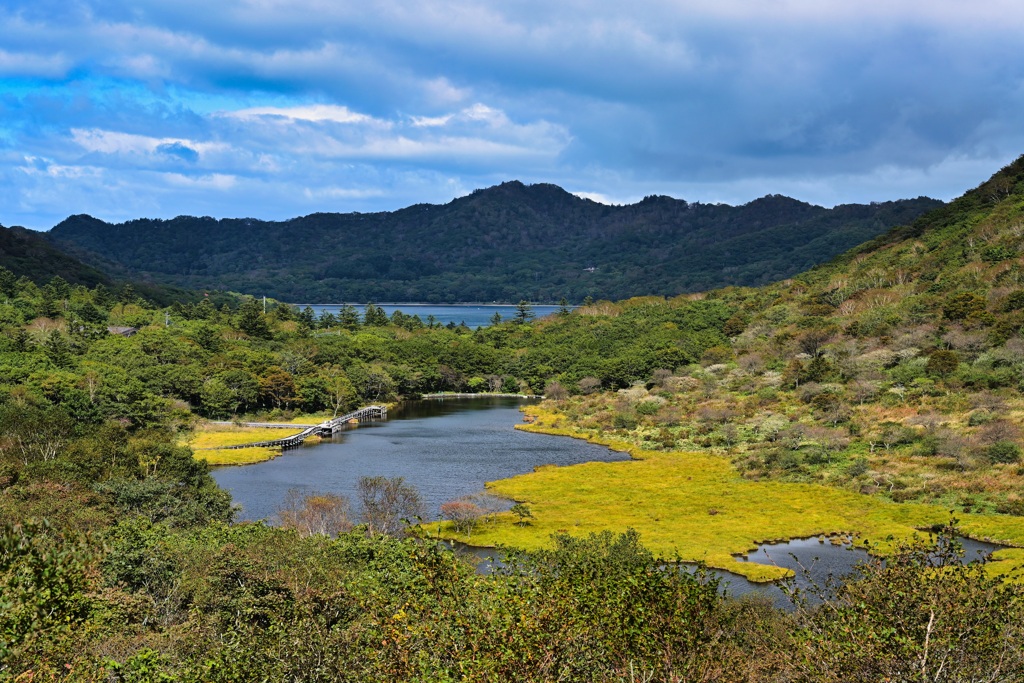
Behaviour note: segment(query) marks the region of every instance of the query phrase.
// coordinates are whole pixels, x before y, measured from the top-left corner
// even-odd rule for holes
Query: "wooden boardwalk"
[[[316,425],[308,425],[300,432],[283,438],[238,445],[219,447],[223,449],[238,449],[254,447],[279,447],[285,450],[299,446],[310,436],[329,436],[345,428],[347,424],[387,419],[387,407],[382,405],[373,405],[356,410],[344,415],[336,417]],[[290,425],[266,423],[244,423],[248,426],[270,428],[292,428],[303,425]]]

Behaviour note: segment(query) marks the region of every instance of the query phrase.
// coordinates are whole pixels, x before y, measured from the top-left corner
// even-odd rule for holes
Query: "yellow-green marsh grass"
[[[724,457],[703,453],[644,451],[623,443],[554,426],[554,416],[531,407],[535,422],[518,428],[544,433],[581,437],[630,453],[635,460],[612,463],[589,463],[565,467],[541,467],[534,472],[487,484],[490,492],[529,504],[534,517],[529,525],[519,526],[511,514],[501,515],[497,523],[483,525],[473,533],[472,542],[478,545],[502,545],[530,549],[547,546],[552,533],[563,531],[577,536],[604,530],[637,529],[645,545],[662,558],[706,562],[709,566],[740,574],[754,581],[774,580],[788,574],[780,568],[738,561],[735,556],[751,551],[758,542],[844,533],[869,541],[883,551],[895,540],[908,538],[920,528],[948,522],[951,514],[942,507],[920,504],[901,504],[822,485],[744,480]],[[963,532],[973,537],[1024,546],[1024,518],[999,515],[958,514]],[[1013,549],[996,553],[992,570],[1004,573],[1024,565],[1024,552]]]
[[[196,458],[205,460],[212,465],[231,465],[250,464],[271,459],[281,454],[281,449],[276,447],[258,447],[233,449],[224,448],[228,446],[236,446],[284,438],[302,430],[297,428],[294,432],[288,429],[279,429],[206,424],[187,435],[182,441],[192,447]],[[320,438],[315,436],[307,438],[306,443],[316,443]]]
[[[194,452],[194,458],[205,460],[211,465],[215,466],[238,465],[252,464],[269,460],[281,454],[282,450],[278,448],[262,447],[248,447],[250,448],[205,450]]]

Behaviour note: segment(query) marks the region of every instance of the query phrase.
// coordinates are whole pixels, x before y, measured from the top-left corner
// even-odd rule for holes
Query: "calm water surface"
[[[442,305],[424,304],[378,304],[389,317],[397,309],[408,315],[418,315],[424,323],[428,323],[428,317],[433,315],[437,324],[446,325],[450,323],[458,325],[464,322],[470,328],[484,327],[489,326],[495,313],[499,313],[504,321],[511,320],[517,311],[515,305],[463,304]],[[318,317],[326,310],[337,316],[342,304],[309,304]],[[558,312],[559,306],[555,305],[532,305],[532,311],[537,318]],[[362,317],[365,310],[365,304],[352,304]],[[302,309],[307,304],[292,304]]]
[[[333,441],[287,451],[274,460],[252,465],[215,469],[213,475],[220,486],[228,490],[241,508],[240,520],[272,519],[290,489],[338,493],[354,501],[356,482],[363,476],[403,477],[418,490],[426,506],[427,519],[435,519],[442,502],[482,491],[486,482],[529,472],[543,464],[567,465],[593,461],[619,461],[629,459],[626,455],[581,440],[522,432],[512,427],[523,420],[519,407],[525,401],[505,398],[476,398],[412,401],[390,412],[387,422],[367,423],[338,435]]]

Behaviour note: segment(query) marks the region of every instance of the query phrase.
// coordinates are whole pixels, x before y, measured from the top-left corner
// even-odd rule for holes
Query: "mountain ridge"
[[[509,181],[438,205],[418,204],[393,211],[369,213],[316,213],[281,221],[180,216],[170,219],[140,219],[114,224],[83,214],[70,216],[45,234],[49,240],[88,263],[121,275],[181,286],[265,294],[284,300],[412,300],[430,302],[481,300],[581,301],[585,297],[616,299],[648,294],[669,295],[730,285],[760,285],[800,272],[943,204],[928,198],[824,208],[779,195],[768,195],[737,207],[652,196],[629,206],[606,205],[573,195],[557,185]]]

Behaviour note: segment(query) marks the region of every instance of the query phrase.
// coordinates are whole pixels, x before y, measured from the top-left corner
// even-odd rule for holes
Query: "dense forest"
[[[235,300],[234,296],[222,292],[202,293],[173,286],[122,278],[113,278],[103,271],[88,265],[57,247],[41,233],[17,227],[7,228],[0,226],[0,267],[5,268],[6,277],[13,275],[42,286],[56,278],[71,285],[83,285],[87,287],[103,285],[105,289],[117,289],[127,284],[152,302],[165,305],[177,302],[195,302],[204,297],[212,296],[218,305]]]
[[[136,681],[341,680],[715,681],[1020,680],[1024,677],[1024,593],[1019,584],[1024,555],[1024,468],[1020,447],[1024,400],[1024,157],[973,191],[828,263],[771,286],[593,303],[535,320],[529,314],[479,330],[429,324],[413,316],[344,310],[339,316],[246,300],[221,306],[203,298],[160,307],[131,288],[53,279],[41,284],[4,267],[0,274],[0,676],[15,679]],[[230,500],[212,481],[204,455],[186,444],[207,418],[257,416],[279,420],[442,390],[544,392],[532,429],[621,443],[645,460],[603,465],[589,473],[649,472],[661,487],[704,483],[694,465],[713,473],[716,486],[799,494],[810,490],[826,501],[863,501],[875,525],[881,509],[908,522],[960,517],[963,527],[934,528],[934,539],[899,537],[854,580],[796,601],[786,613],[758,600],[721,597],[714,577],[665,566],[674,556],[653,550],[666,523],[745,531],[773,516],[754,508],[746,521],[730,500],[698,501],[700,511],[657,513],[646,490],[624,491],[648,528],[618,526],[615,509],[564,524],[550,495],[578,494],[573,468],[546,468],[514,483],[533,490],[519,514],[449,515],[444,534],[457,538],[474,524],[474,539],[526,540],[499,571],[481,575],[419,527],[397,523],[407,509],[383,509],[374,493],[387,490],[415,499],[398,481],[366,481],[366,497],[352,505],[326,494],[296,501],[271,524],[233,524]],[[1011,544],[995,562],[966,564],[956,551],[955,531]]]
[[[928,198],[824,209],[778,195],[764,197],[743,206],[693,203],[656,195],[630,206],[609,206],[576,197],[553,185],[508,182],[441,205],[416,205],[398,211],[366,214],[316,214],[278,223],[248,219],[219,220],[183,216],[170,220],[136,220],[114,225],[83,215],[69,217],[46,234],[53,242],[91,264],[125,276],[192,288],[236,291],[294,302],[391,301],[420,302],[496,301],[579,302],[585,298],[618,299],[641,295],[669,295],[731,285],[761,285],[801,272],[941,204]]]

